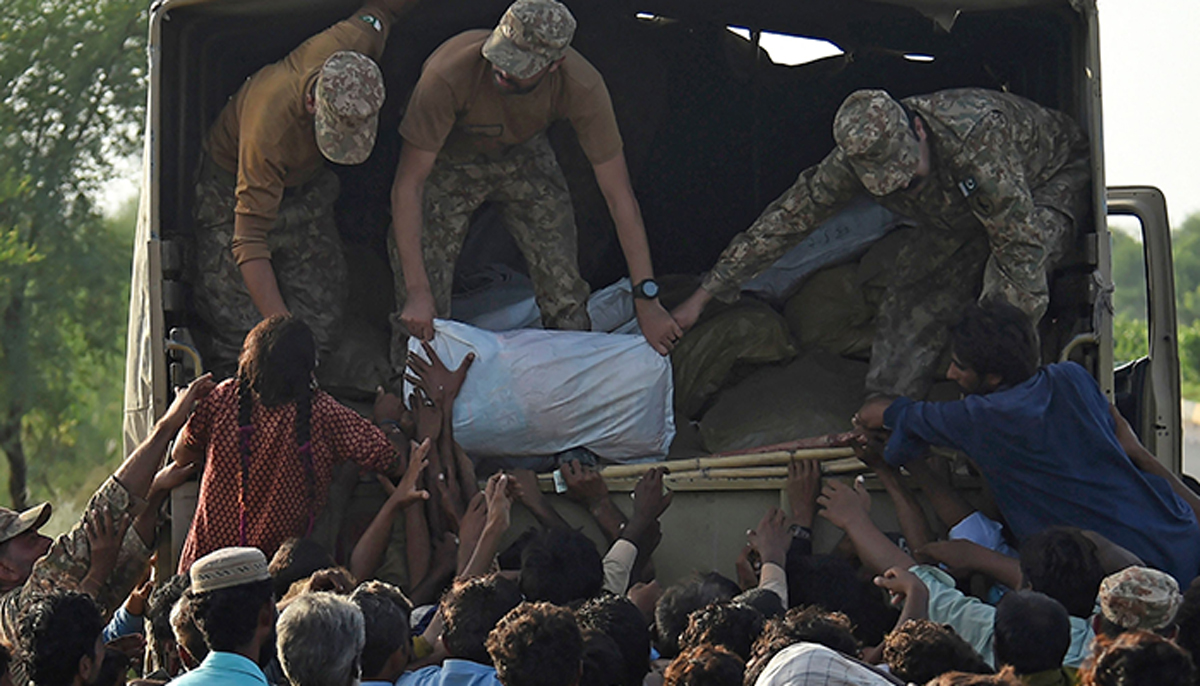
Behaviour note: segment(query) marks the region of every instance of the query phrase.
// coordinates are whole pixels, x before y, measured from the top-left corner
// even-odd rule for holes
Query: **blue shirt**
[[[239,654],[223,652],[210,652],[199,667],[171,681],[174,686],[269,686],[262,671],[255,662]]]
[[[1011,530],[1022,540],[1051,526],[1066,525],[1095,531],[1136,554],[1148,564],[1173,575],[1185,587],[1200,570],[1200,533],[1194,512],[1162,478],[1142,472],[1132,463],[1117,439],[1107,400],[1085,368],[1070,362],[1045,366],[1023,383],[1007,389],[950,402],[918,402],[902,397],[885,411],[884,422],[893,429],[884,457],[893,466],[924,456],[929,445],[949,446],[965,452],[980,467]]]
[[[139,615],[132,615],[123,604],[114,614],[109,623],[103,631],[103,640],[107,643],[123,636],[144,633],[144,618]]]
[[[404,674],[396,681],[396,686],[501,686],[494,667],[460,659],[447,658],[440,667],[435,665]]]

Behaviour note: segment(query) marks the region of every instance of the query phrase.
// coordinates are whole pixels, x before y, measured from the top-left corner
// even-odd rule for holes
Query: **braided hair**
[[[309,534],[314,521],[315,483],[311,441],[311,420],[316,352],[315,340],[310,329],[303,321],[290,315],[274,315],[257,324],[246,337],[239,359],[237,382],[239,403],[238,414],[238,442],[243,465],[239,493],[239,536],[241,545],[246,545],[246,514],[245,491],[252,459],[251,442],[254,433],[253,412],[256,403],[268,408],[291,403],[296,405],[295,426],[297,454],[305,470],[309,497]]]

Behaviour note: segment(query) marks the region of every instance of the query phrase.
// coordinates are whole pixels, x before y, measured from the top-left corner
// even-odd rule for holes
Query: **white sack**
[[[481,330],[459,322],[435,319],[434,350],[450,369],[456,368],[469,351],[477,356],[454,405],[454,437],[469,454],[483,456],[523,456],[552,454],[583,446],[605,459],[616,461],[665,456],[674,437],[673,386],[669,360],[657,354],[640,334],[628,335],[538,330],[521,330],[499,333]],[[410,337],[409,350],[424,357],[419,340]],[[411,384],[405,381],[404,398],[412,391]]]

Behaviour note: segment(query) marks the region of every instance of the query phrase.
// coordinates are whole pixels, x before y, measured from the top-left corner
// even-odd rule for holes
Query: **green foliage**
[[[82,480],[78,474],[119,458],[123,355],[133,223],[131,210],[108,222],[94,208],[92,197],[111,173],[111,160],[136,150],[144,117],[146,4],[140,0],[6,0],[0,6],[0,160],[0,449],[10,461],[25,461],[36,498],[73,499]],[[12,500],[21,504],[19,469]]]
[[[1200,213],[1189,217],[1172,232],[1172,251],[1174,260],[1179,348],[1183,397],[1200,399]],[[1142,243],[1119,231],[1112,231],[1112,264],[1114,285],[1114,357],[1118,363],[1130,361],[1146,355],[1148,350],[1148,332],[1146,320],[1145,267]]]

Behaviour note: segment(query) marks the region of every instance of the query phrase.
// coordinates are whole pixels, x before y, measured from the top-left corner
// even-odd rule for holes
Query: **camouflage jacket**
[[[991,248],[984,293],[999,292],[1031,315],[1040,316],[1046,305],[1043,271],[1047,249],[1039,226],[1031,220],[1035,206],[1049,206],[1078,221],[1087,210],[1088,142],[1076,124],[1066,115],[1010,94],[981,89],[957,89],[910,97],[900,101],[923,118],[929,135],[932,167],[931,176],[914,189],[902,189],[875,199],[886,208],[917,221],[924,229],[945,233],[950,243],[942,258],[979,231],[985,231]],[[867,193],[840,148],[835,148],[822,162],[801,172],[795,184],[768,206],[752,225],[734,238],[702,285],[719,300],[734,300],[742,283],[756,276],[857,195]]]
[[[87,574],[90,564],[90,547],[83,523],[88,514],[101,511],[106,505],[115,519],[127,513],[133,518],[145,505],[145,501],[130,494],[122,484],[114,478],[109,478],[90,499],[85,509],[85,515],[71,530],[54,541],[46,555],[36,561],[30,576],[24,584],[0,596],[0,641],[11,647],[16,644],[19,614],[38,595],[57,590],[75,590]],[[113,571],[96,599],[106,616],[110,616],[124,601],[145,571],[151,551],[131,527],[126,534]]]

